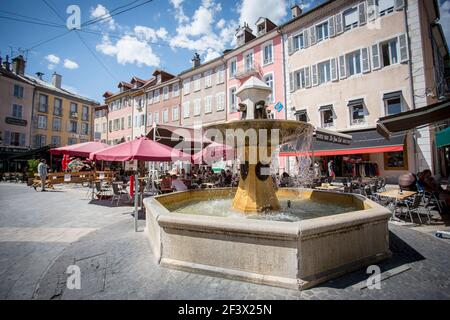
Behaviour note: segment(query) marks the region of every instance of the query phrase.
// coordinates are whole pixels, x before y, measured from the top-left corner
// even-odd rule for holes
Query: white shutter
[[[371,48],[372,54],[372,68],[373,70],[377,70],[381,68],[380,52],[378,43],[374,44],[373,44]]]
[[[337,64],[337,60],[336,58],[332,58],[330,62],[331,73],[331,77],[332,81],[337,81],[338,79]]]
[[[336,30],[335,30],[337,35],[343,32],[344,31],[343,26],[343,16],[342,12],[335,16]]]
[[[398,38],[400,50],[400,62],[403,63],[408,61],[409,60],[408,43],[406,36],[406,34],[403,34],[398,37]]]
[[[366,2],[361,2],[358,7],[359,15],[359,24],[360,26],[366,24],[367,20],[367,13],[366,6]]]
[[[312,84],[313,86],[317,86],[318,85],[318,81],[317,66],[316,64],[314,65],[312,65]]]
[[[368,21],[372,21],[376,19],[378,14],[378,7],[375,0],[367,0],[367,15]]]
[[[335,35],[335,20],[334,16],[333,16],[328,19],[329,36],[330,37],[334,37]]]
[[[310,67],[308,66],[309,67],[305,67],[305,86],[306,88],[310,88],[311,87],[310,74]]]
[[[346,77],[346,72],[345,57],[346,56],[342,55],[340,56],[339,57],[339,78],[341,79],[345,79]]]
[[[289,73],[289,84],[290,92],[294,92],[295,88],[294,90],[294,77],[293,73]]]
[[[395,0],[395,9],[398,11],[403,9],[404,7],[404,0]]]
[[[310,46],[309,32],[308,29],[306,29],[304,30],[303,31],[304,47],[306,48]]]
[[[316,43],[316,39],[315,26],[313,26],[309,28],[310,41],[310,45],[314,45]]]
[[[364,48],[361,50],[362,62],[362,69],[363,73],[371,72],[370,71],[370,65],[369,52],[369,48]]]
[[[293,48],[294,48],[293,43],[293,38],[294,37],[290,36],[288,38],[288,54],[291,55],[292,55],[294,51]]]

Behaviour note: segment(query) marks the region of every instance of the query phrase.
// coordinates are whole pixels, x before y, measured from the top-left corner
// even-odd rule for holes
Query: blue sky
[[[27,53],[27,74],[33,74],[39,71],[45,73],[45,77],[48,81],[55,70],[63,76],[63,85],[68,89],[80,94],[102,101],[102,95],[106,90],[113,91],[117,90],[117,83],[122,80],[129,81],[134,75],[147,80],[155,68],[161,68],[175,74],[190,67],[190,59],[197,50],[205,61],[218,56],[223,50],[234,47],[234,29],[245,20],[252,26],[260,16],[266,16],[278,24],[286,21],[289,17],[289,0],[154,0],[141,6],[115,16],[113,9],[130,4],[126,9],[143,3],[148,0],[85,0],[81,1],[67,0],[17,0],[13,1],[2,1],[0,16],[53,25],[40,25],[0,18],[0,27],[1,33],[0,46],[2,58],[11,51],[15,54],[21,49],[34,48]],[[78,33],[64,29],[67,6],[75,4],[81,8],[81,23],[97,17],[107,17],[102,21],[82,28]],[[441,0],[442,6],[443,26],[447,32],[450,28],[450,0]],[[304,10],[308,10],[325,0],[303,0]]]

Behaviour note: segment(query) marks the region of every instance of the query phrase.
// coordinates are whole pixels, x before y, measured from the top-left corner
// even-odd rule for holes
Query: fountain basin
[[[184,191],[145,199],[146,215],[146,232],[156,259],[162,266],[193,272],[263,284],[295,289],[305,289],[346,273],[377,262],[390,256],[388,237],[388,221],[391,215],[387,209],[360,195],[293,189],[278,189],[276,195],[280,198],[287,197],[293,199],[302,198],[329,203],[350,203],[355,209],[349,212],[294,222],[286,222],[227,217],[222,217],[182,214],[169,211],[173,203],[196,201],[211,201],[211,199],[230,198],[234,196],[236,189],[225,188],[220,189]]]

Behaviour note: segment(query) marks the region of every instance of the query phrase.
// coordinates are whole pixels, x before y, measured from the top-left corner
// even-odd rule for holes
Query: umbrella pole
[[[135,232],[138,232],[138,192],[139,192],[138,187],[139,189],[138,183],[138,179],[139,175],[137,170],[135,174],[134,189],[135,187],[134,194],[134,216]]]

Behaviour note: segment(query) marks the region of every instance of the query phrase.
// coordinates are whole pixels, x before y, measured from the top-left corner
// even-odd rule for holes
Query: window
[[[55,118],[55,116],[52,120],[52,130],[55,131],[61,131],[61,118]]]
[[[72,145],[77,144],[77,139],[75,138],[70,138],[69,136],[68,141],[68,145]]]
[[[403,151],[391,152],[384,153],[384,169],[387,170],[408,170],[408,163],[406,147],[405,147]]]
[[[169,87],[167,86],[166,85],[163,89],[163,94],[164,100],[168,100],[169,98]]]
[[[179,119],[179,108],[178,106],[174,106],[172,109],[172,121],[178,121]]]
[[[230,103],[229,105],[230,113],[235,112],[237,112],[237,98],[236,93],[237,89],[235,88],[231,88],[229,91],[229,99]]]
[[[207,71],[206,71],[204,75],[205,77],[205,88],[213,87],[212,86],[212,72],[213,71],[209,70]]]
[[[78,131],[78,123],[75,121],[69,121],[68,126],[68,131],[72,133],[77,133]]]
[[[183,103],[183,117],[185,118],[189,118],[190,114],[190,102],[188,101]]]
[[[395,1],[396,0],[376,0],[377,3],[380,16],[383,16],[394,11]]]
[[[102,125],[102,133],[106,133],[107,131],[107,124],[105,121]]]
[[[37,123],[38,129],[47,129],[47,116],[43,115],[38,115],[38,125]]]
[[[334,126],[334,118],[333,109],[330,107],[324,107],[320,109],[321,117],[321,122],[322,128],[329,128]]]
[[[38,111],[41,112],[47,113],[48,107],[48,96],[44,95],[40,94],[42,95],[39,95],[39,104]]]
[[[271,43],[267,43],[263,48],[263,64],[266,65],[273,62],[273,44]]]
[[[190,79],[185,79],[183,82],[183,94],[186,95],[190,93]]]
[[[54,110],[53,114],[57,116],[62,116],[62,100],[57,98],[55,98],[54,101]]]
[[[159,102],[160,100],[160,89],[158,89],[154,91],[153,94],[153,98],[154,102]]]
[[[89,127],[88,123],[82,123],[81,126],[81,134],[86,135],[89,133]]]
[[[360,125],[365,124],[365,117],[364,106],[361,104],[357,104],[359,105],[354,105],[350,106],[350,115],[351,125]]]
[[[12,116],[13,118],[22,119],[23,117],[23,107],[21,105],[13,104],[12,111]]]
[[[172,96],[174,97],[178,97],[179,95],[179,83],[174,83],[172,87]]]
[[[358,15],[358,11],[357,7],[356,7],[346,10],[343,14],[344,20],[345,30],[350,30],[350,29],[358,26],[359,17]]]
[[[152,104],[153,102],[153,92],[148,92],[147,95],[147,102],[148,104]]]
[[[23,87],[19,85],[14,85],[14,91],[13,93],[14,97],[19,98],[23,98],[24,87]]]
[[[13,132],[5,131],[4,134],[4,142],[3,140],[4,145],[19,146],[25,146],[26,135],[23,133]]]
[[[127,126],[128,128],[132,128],[132,116],[130,115],[128,115],[127,122]]]
[[[205,111],[203,112],[207,113],[211,113],[212,111],[212,96],[209,96],[205,97]]]
[[[46,136],[44,135],[36,135],[35,138],[35,146],[36,148],[40,148],[46,146]]]
[[[152,126],[153,122],[153,119],[152,114],[150,111],[147,115],[147,126]]]
[[[155,111],[157,112],[154,112],[154,121],[157,125],[159,122],[159,111]]]
[[[51,139],[51,143],[52,147],[60,147],[61,145],[61,137],[59,136],[52,136]]]
[[[317,42],[321,41],[328,38],[328,22],[325,22],[318,25],[316,25],[316,32]]]
[[[398,55],[397,42],[398,44],[397,38],[393,39],[381,44],[382,63],[383,67],[398,63]]]
[[[267,97],[266,102],[269,103],[274,103],[274,87],[273,74],[269,74],[265,76],[264,77],[264,82],[272,89],[272,93]]]
[[[298,51],[299,49],[303,49],[304,47],[304,34],[302,33],[299,34],[293,37],[293,47],[294,51]]]
[[[162,113],[162,119],[163,123],[167,123],[169,120],[169,111],[167,108],[163,110]]]
[[[216,110],[219,111],[223,111],[225,108],[225,93],[220,93],[216,95]]]
[[[319,84],[322,84],[331,81],[330,62],[331,61],[326,61],[318,64],[318,74]]]
[[[134,127],[136,128],[140,126],[139,120],[140,120],[138,115],[135,115],[134,118]]]
[[[71,103],[70,106],[70,117],[73,118],[77,118],[78,114],[76,113],[78,112],[77,105],[76,103]]]
[[[196,99],[195,101],[194,99],[194,116],[199,116],[201,112],[201,101],[200,99]]]
[[[140,124],[141,128],[143,126],[145,126],[145,114],[141,114],[140,117]]]
[[[89,107],[87,106],[83,106],[82,109],[82,120],[85,121],[89,121]]]
[[[297,121],[308,122],[307,111],[305,110],[295,111],[295,116]]]
[[[253,69],[253,52],[251,51],[246,53],[244,58],[245,64],[245,70],[248,71]]]
[[[356,74],[361,74],[361,53],[359,49],[358,51],[356,51],[346,55],[347,71],[347,75],[348,77]]]
[[[195,77],[194,75],[194,91],[199,91],[201,89],[201,85],[200,81],[201,77],[200,75],[196,75]]]
[[[111,133],[113,130],[113,121],[111,120],[109,120],[109,132]]]
[[[298,88],[305,88],[306,86],[306,84],[305,69],[303,68],[301,69],[295,73],[295,87]]]
[[[123,116],[120,120],[120,129],[123,130],[124,130],[125,126],[124,127],[124,122],[125,118]]]
[[[397,98],[386,99],[385,102],[385,111],[386,115],[390,115],[397,114],[401,112],[402,112],[402,104],[401,97],[395,97]]]
[[[221,84],[224,83],[224,73],[225,71],[223,66],[219,66],[221,67],[218,67],[216,71],[217,71],[217,84]]]
[[[237,72],[237,59],[235,58],[230,61],[229,70],[229,74],[230,78],[236,77],[235,76]]]

